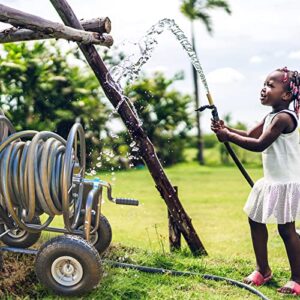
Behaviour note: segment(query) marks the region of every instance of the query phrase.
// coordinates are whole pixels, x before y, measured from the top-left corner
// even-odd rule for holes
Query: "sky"
[[[300,7],[300,0],[253,0],[249,1],[241,0],[227,0],[233,13],[229,15],[221,10],[211,11],[214,32],[212,36],[208,34],[203,24],[199,22],[195,22],[197,53],[207,79],[209,88],[221,117],[230,112],[233,122],[241,121],[250,127],[256,124],[270,111],[270,107],[264,107],[260,104],[259,96],[265,77],[275,69],[286,66],[292,70],[300,70],[300,39],[299,35],[300,21],[299,15]],[[79,19],[89,19],[97,17],[108,16],[112,22],[112,35],[117,46],[126,48],[128,44],[137,42],[142,39],[149,28],[163,18],[172,18],[186,34],[190,37],[190,23],[180,12],[180,0],[153,0],[149,1],[139,0],[111,0],[107,1],[93,0],[68,0],[71,6]],[[187,55],[173,35],[169,32],[165,32],[158,38],[158,44],[149,62],[143,67],[143,71],[150,74],[156,70],[161,70],[168,76],[173,76],[176,72],[183,71],[185,75],[184,81],[177,83],[175,87],[183,92],[192,94],[193,90],[191,66]],[[61,22],[49,0],[0,0],[0,3],[50,20]],[[202,113],[201,123],[205,132],[209,132],[210,122],[210,112]],[[208,104],[202,87],[201,104]],[[0,23],[0,29],[8,26]]]

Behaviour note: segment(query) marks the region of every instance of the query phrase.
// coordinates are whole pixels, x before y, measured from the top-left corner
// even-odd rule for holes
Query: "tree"
[[[193,121],[190,117],[187,111],[191,98],[189,95],[184,95],[170,86],[175,82],[183,78],[182,74],[178,74],[168,80],[161,72],[157,72],[151,77],[142,77],[132,85],[126,88],[126,92],[133,101],[140,118],[143,124],[143,127],[149,138],[153,143],[156,149],[161,162],[165,165],[170,165],[184,160],[183,151],[185,147],[185,142],[187,138],[187,134],[193,125]]]
[[[104,131],[108,113],[108,109],[99,101],[103,94],[94,76],[89,69],[79,65],[80,61],[73,49],[63,53],[58,47],[51,43],[45,42],[42,43],[23,43],[5,44],[2,49],[0,60],[0,105],[17,130],[33,129],[54,131],[65,138],[75,121],[79,118],[86,131],[87,149],[100,152],[100,133]]]
[[[183,15],[187,17],[191,23],[191,35],[192,45],[195,52],[196,52],[195,41],[194,25],[194,21],[199,20],[204,24],[207,30],[211,35],[213,31],[211,18],[207,11],[217,8],[221,8],[225,10],[228,14],[232,14],[228,4],[225,0],[183,0],[180,8]],[[197,159],[202,166],[204,163],[203,148],[203,141],[201,129],[200,118],[200,114],[197,110],[196,116],[197,134],[197,146],[198,150]],[[199,108],[200,104],[199,93],[198,80],[198,76],[196,70],[192,65],[193,79],[194,89],[195,107]]]

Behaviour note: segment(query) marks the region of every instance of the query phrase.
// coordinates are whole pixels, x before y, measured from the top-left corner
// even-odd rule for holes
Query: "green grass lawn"
[[[247,218],[242,209],[250,189],[247,183],[237,169],[233,167],[205,167],[192,162],[175,166],[164,170],[174,186],[178,186],[179,197],[185,210],[192,219],[192,223],[210,255],[216,255],[239,256],[244,257],[248,255],[250,245]],[[147,169],[118,172],[113,176],[117,179],[113,181],[110,173],[97,174],[100,178],[113,183],[113,191],[114,197],[136,198],[140,201],[140,205],[136,207],[116,205],[105,199],[102,209],[103,214],[108,218],[113,229],[113,242],[120,243],[127,246],[156,251],[168,251],[168,236],[167,209],[164,201],[156,190],[154,182]],[[250,173],[255,179],[261,176],[261,169],[251,169]],[[277,237],[275,226],[272,230]]]
[[[189,163],[180,165],[165,170],[173,186],[178,186],[179,197],[188,215],[192,218],[192,222],[201,240],[204,244],[210,256],[226,255],[228,257],[249,257],[250,242],[247,218],[242,209],[250,189],[247,183],[237,169],[232,167],[206,167],[200,166],[196,163]],[[103,206],[103,212],[110,221],[113,229],[114,242],[119,242],[127,246],[132,246],[155,251],[168,251],[168,238],[167,211],[165,203],[156,190],[152,178],[146,169],[117,173],[114,189],[114,195],[119,196],[136,198],[140,200],[140,207],[134,207],[118,206],[106,201]],[[276,227],[271,226],[270,231],[271,237],[270,241],[276,244],[279,240],[277,234]],[[254,178],[259,178],[262,170],[256,169],[248,170]],[[102,175],[104,180],[110,181],[110,175]]]
[[[139,207],[118,206],[106,200],[101,211],[110,221],[113,232],[113,246],[106,256],[122,261],[181,270],[186,270],[222,276],[240,280],[254,269],[255,265],[246,214],[243,211],[243,206],[250,190],[248,184],[235,167],[201,166],[194,162],[188,162],[165,170],[173,185],[178,186],[180,199],[209,255],[210,256],[197,258],[192,257],[183,239],[183,252],[174,254],[169,254],[167,212],[165,203],[161,198],[147,169],[116,172],[116,180],[112,181],[112,175],[107,173],[98,174],[101,179],[113,182],[113,196],[139,199],[140,203]],[[114,269],[106,266],[103,280],[99,286],[85,298],[92,299],[259,299],[246,291],[223,283],[204,280],[200,277],[188,278],[146,274],[131,270]],[[279,236],[275,225],[270,225],[269,230],[269,251],[270,263],[274,273],[274,280],[268,285],[258,289],[272,299],[283,299],[290,298],[277,295],[276,288],[285,283],[289,277],[289,267],[282,241]],[[38,297],[56,298],[37,285],[34,295]],[[255,180],[262,175],[261,169],[252,168],[248,171]]]

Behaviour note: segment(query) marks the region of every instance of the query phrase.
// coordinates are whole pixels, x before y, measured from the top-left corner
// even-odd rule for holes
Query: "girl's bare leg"
[[[252,239],[253,247],[256,259],[256,263],[257,265],[256,270],[262,274],[265,278],[271,274],[271,270],[269,266],[268,259],[267,247],[268,237],[268,233],[267,229],[266,224],[258,223],[254,221],[249,218],[249,222],[251,231],[251,235]]]
[[[284,242],[291,270],[291,280],[296,282],[300,284],[300,240],[295,228],[295,222],[290,222],[292,223],[280,224],[278,226],[278,230],[280,235]],[[279,290],[284,293],[284,292],[289,293],[291,292],[289,288],[284,288],[284,287]]]

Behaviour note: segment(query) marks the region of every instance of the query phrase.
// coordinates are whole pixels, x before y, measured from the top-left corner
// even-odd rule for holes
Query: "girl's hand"
[[[215,132],[216,134],[218,130],[221,129],[225,128],[224,121],[222,120],[216,121],[212,119],[211,120],[211,130]]]
[[[228,142],[229,140],[229,131],[228,129],[224,127],[225,128],[221,128],[216,131],[216,135],[219,141],[225,143],[223,142]]]

